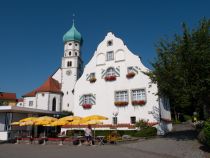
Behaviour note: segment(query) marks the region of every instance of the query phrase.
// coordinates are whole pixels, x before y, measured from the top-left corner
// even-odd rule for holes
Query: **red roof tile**
[[[22,96],[25,97],[33,97],[37,94],[35,93],[42,92],[47,92],[58,93],[62,93],[61,88],[61,86],[59,82],[51,77],[49,77],[48,80],[44,81],[46,82],[38,88]]]
[[[0,100],[16,100],[16,93],[12,93],[0,92]]]
[[[23,98],[20,98],[16,100],[19,102],[23,102]]]

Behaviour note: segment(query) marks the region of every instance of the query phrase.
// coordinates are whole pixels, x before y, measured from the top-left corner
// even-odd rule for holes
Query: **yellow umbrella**
[[[64,117],[58,120],[62,120],[71,121],[83,119],[81,117],[77,116],[68,116]]]
[[[98,120],[91,120],[86,122],[85,121],[84,125],[90,125],[103,124],[103,122]]]
[[[30,117],[22,119],[18,122],[25,122],[30,121],[34,121],[38,118],[36,117]]]
[[[35,122],[43,121],[47,121],[52,122],[58,120],[58,119],[53,117],[47,116],[44,116],[37,118]]]
[[[98,115],[92,115],[90,116],[84,117],[82,120],[82,122],[93,120],[108,120],[108,118],[104,116]]]
[[[51,126],[63,126],[68,124],[69,122],[68,121],[59,119],[60,120],[55,121],[51,123]]]
[[[20,122],[12,122],[11,125],[20,125]]]
[[[81,123],[81,121],[79,120],[75,120],[73,121],[68,123],[68,125],[80,125]]]

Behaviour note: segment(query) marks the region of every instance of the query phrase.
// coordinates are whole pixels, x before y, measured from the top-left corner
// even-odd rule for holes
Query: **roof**
[[[25,97],[33,97],[37,94],[35,93],[43,92],[47,92],[58,93],[62,93],[61,88],[61,86],[59,82],[51,77],[49,77],[44,83],[43,85],[42,85],[38,88],[22,96]]]
[[[16,100],[16,93],[10,93],[4,92],[0,92],[0,100]]]
[[[23,107],[13,106],[0,106],[0,113],[10,112],[19,113],[29,113],[27,114],[33,113],[38,114],[36,113],[41,114],[62,114],[62,112],[51,111],[47,110],[38,109],[30,108]]]
[[[82,45],[83,40],[81,35],[77,30],[74,25],[74,22],[70,30],[65,33],[63,37],[63,42],[65,43],[69,41],[76,41],[80,43]]]
[[[17,98],[17,102],[23,102],[23,98],[19,98],[18,100]]]

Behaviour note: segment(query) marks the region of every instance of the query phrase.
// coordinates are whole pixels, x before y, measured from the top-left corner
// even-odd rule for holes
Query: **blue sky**
[[[172,37],[174,33],[181,34],[181,23],[186,22],[190,28],[196,27],[200,19],[205,16],[210,19],[210,1],[206,0],[178,0],[174,1],[164,0],[114,0],[103,0],[97,1],[91,0],[87,1],[83,0],[61,0],[57,1],[43,0],[26,0],[12,1],[0,0],[0,57],[1,61],[0,72],[0,91],[12,92],[16,92],[18,97],[30,91],[39,86],[60,66],[63,53],[63,43],[62,38],[65,32],[68,31],[72,24],[72,14],[75,13],[75,19],[76,27],[83,36],[84,42],[82,50],[84,63],[86,64],[92,56],[98,45],[109,31],[113,32],[116,36],[121,38],[132,52],[142,57],[142,61],[147,67],[151,68],[150,62],[156,57],[155,47],[155,43],[165,36]]]

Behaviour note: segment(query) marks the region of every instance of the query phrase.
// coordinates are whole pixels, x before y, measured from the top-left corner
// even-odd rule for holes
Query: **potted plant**
[[[96,80],[96,78],[94,77],[90,78],[89,81],[90,83],[94,83]]]
[[[142,106],[146,104],[146,101],[144,100],[134,100],[133,102],[132,100],[132,105],[138,105]]]
[[[106,76],[105,79],[107,81],[112,81],[116,80],[116,76]]]
[[[117,101],[113,104],[115,104],[115,106],[119,106],[119,107],[123,106],[127,106],[128,104],[128,102],[126,101]]]
[[[85,109],[89,109],[93,106],[90,104],[84,104],[81,106]]]
[[[134,72],[131,72],[127,73],[126,77],[129,79],[134,77],[135,75],[135,73]]]

